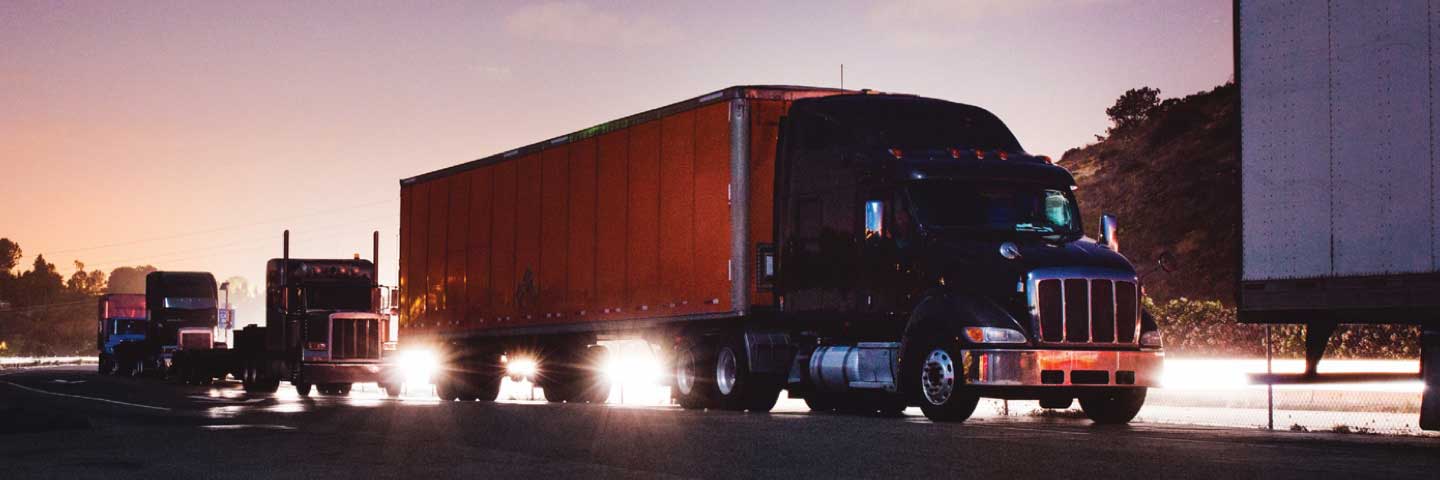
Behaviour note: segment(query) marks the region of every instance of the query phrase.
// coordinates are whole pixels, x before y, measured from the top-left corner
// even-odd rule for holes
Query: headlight
[[[405,382],[410,383],[429,383],[433,374],[438,369],[438,361],[435,355],[427,350],[407,350],[400,354],[396,363]]]
[[[967,339],[974,343],[1008,344],[1025,343],[1026,341],[1025,335],[1020,331],[1008,328],[990,327],[966,327],[965,332]]]
[[[505,366],[508,375],[515,381],[520,381],[534,376],[537,372],[537,365],[535,361],[527,358],[518,358],[513,360],[507,361]]]
[[[1158,348],[1162,347],[1163,342],[1162,333],[1158,330],[1151,330],[1143,333],[1140,340],[1141,346]]]

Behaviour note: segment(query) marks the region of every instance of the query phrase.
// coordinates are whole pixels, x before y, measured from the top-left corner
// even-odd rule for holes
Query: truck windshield
[[[304,288],[305,302],[306,308],[312,310],[355,311],[371,311],[371,288],[364,286],[311,286]]]
[[[113,334],[118,335],[135,334],[133,335],[145,334],[146,320],[131,319],[116,319]]]
[[[1080,230],[1078,206],[1068,188],[1055,188],[1018,184],[975,183],[944,181],[911,183],[906,189],[917,221],[928,228],[944,229],[955,228],[1047,236],[1079,236]]]

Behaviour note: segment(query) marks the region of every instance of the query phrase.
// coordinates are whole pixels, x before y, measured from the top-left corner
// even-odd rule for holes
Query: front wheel
[[[958,348],[952,345],[933,345],[928,348],[921,349],[918,365],[912,364],[911,368],[919,369],[917,387],[920,391],[922,413],[931,420],[938,422],[963,422],[972,415],[978,404],[978,396],[964,388],[963,372],[959,367],[963,361]]]
[[[1079,402],[1084,413],[1093,421],[1098,424],[1126,424],[1134,418],[1143,406],[1147,393],[1147,388],[1128,388],[1111,390],[1079,397]]]
[[[110,375],[116,368],[115,362],[107,355],[101,355],[99,358],[98,369],[98,373],[102,375]]]

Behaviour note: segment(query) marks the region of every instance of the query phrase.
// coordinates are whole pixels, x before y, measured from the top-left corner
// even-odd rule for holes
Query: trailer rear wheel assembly
[[[703,343],[688,340],[676,348],[673,395],[678,404],[685,409],[702,409],[711,406],[712,399],[708,391],[714,388],[714,373],[713,362],[714,356]]]
[[[302,397],[308,397],[311,393],[312,388],[312,384],[303,382],[296,383],[292,382],[292,384],[296,390],[298,394]]]
[[[778,398],[780,383],[774,379],[751,371],[744,343],[741,337],[737,336],[732,338],[719,338],[714,357],[714,398],[720,408],[737,411],[768,412],[773,408]]]
[[[1135,417],[1143,405],[1146,397],[1147,389],[1143,388],[1130,388],[1109,390],[1099,393],[1086,395],[1079,398],[1080,404],[1086,416],[1098,424],[1126,424]]]

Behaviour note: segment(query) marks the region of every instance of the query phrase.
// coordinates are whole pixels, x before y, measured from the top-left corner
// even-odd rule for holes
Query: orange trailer
[[[597,331],[615,328],[637,328],[656,323],[743,316],[751,308],[775,302],[768,292],[757,289],[751,274],[757,245],[773,242],[773,191],[779,120],[793,100],[844,93],[833,88],[734,87],[498,154],[401,181],[400,299],[402,336],[450,338],[478,335],[515,335]]]

